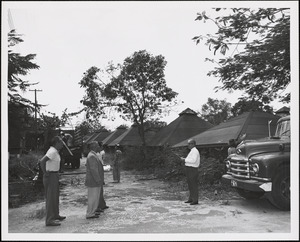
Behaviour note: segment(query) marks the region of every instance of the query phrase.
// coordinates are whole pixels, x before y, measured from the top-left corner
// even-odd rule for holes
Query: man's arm
[[[42,170],[45,175],[46,173],[46,163],[49,159],[50,160],[48,156],[47,158],[46,154],[39,162],[40,162],[40,165]]]

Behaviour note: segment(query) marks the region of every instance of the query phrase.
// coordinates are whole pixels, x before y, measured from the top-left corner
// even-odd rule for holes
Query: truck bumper
[[[247,180],[242,179],[238,179],[228,174],[226,174],[222,176],[222,181],[223,183],[231,185],[231,187],[244,189],[245,190],[257,192],[270,192],[272,188],[272,182],[262,182],[255,180],[251,179]]]

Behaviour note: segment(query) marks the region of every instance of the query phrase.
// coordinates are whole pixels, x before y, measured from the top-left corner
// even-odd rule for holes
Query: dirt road
[[[205,233],[224,238],[228,236],[232,240],[237,232],[239,237],[243,233],[251,233],[247,238],[253,238],[254,235],[264,238],[265,234],[278,238],[277,233],[283,234],[284,239],[291,231],[291,217],[290,212],[277,210],[265,199],[247,201],[241,198],[235,198],[231,200],[211,200],[200,198],[199,205],[192,206],[184,203],[187,197],[187,191],[170,192],[166,183],[157,179],[136,175],[126,171],[121,171],[121,183],[112,183],[112,172],[105,172],[105,180],[106,184],[104,188],[105,198],[109,208],[96,219],[87,220],[85,216],[87,205],[87,190],[84,185],[85,173],[84,159],[80,169],[66,172],[75,172],[83,174],[67,175],[61,175],[61,182],[65,185],[61,188],[60,205],[60,214],[68,217],[59,227],[46,227],[44,220],[44,201],[40,201],[17,208],[8,210],[8,232],[12,234],[25,233],[25,236],[31,233],[49,233],[44,239],[49,239],[54,234],[76,233],[75,239],[80,238],[78,234],[102,234],[95,239],[99,240],[110,238],[106,235],[119,235],[122,240],[122,234],[169,234],[178,234],[174,239],[184,239],[183,235],[187,233],[194,235],[201,233],[201,239]],[[143,237],[142,240],[150,240],[155,237]]]

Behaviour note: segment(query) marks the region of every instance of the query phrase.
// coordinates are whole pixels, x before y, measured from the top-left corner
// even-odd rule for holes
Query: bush
[[[44,155],[40,153],[30,153],[22,156],[21,157],[13,156],[9,158],[9,207],[17,207],[28,202],[43,198],[43,191],[40,186],[35,186],[39,184],[37,184],[32,180],[36,175],[38,171],[38,160]]]
[[[43,154],[39,153],[28,153],[30,154],[23,155],[20,157],[15,156],[9,158],[9,181],[32,180],[36,174],[38,170],[38,162],[40,158],[41,158]]]

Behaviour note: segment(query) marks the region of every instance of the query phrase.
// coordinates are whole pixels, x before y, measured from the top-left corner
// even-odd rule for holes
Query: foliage
[[[157,130],[158,130],[168,125],[167,124],[167,123],[163,121],[160,121],[156,119],[155,120],[151,120],[147,121],[144,123],[145,131],[148,130],[152,129]]]
[[[59,117],[54,114],[51,118],[51,116],[43,115],[45,114],[41,114],[40,113],[41,117],[38,121],[39,129],[42,130],[54,130],[58,128],[63,125],[61,121],[61,119],[59,119]]]
[[[133,55],[125,59],[123,65],[113,65],[111,62],[105,70],[101,70],[96,67],[92,67],[85,72],[83,77],[79,84],[86,89],[86,94],[81,101],[85,107],[87,114],[87,118],[93,117],[94,119],[100,115],[106,115],[105,109],[108,108],[112,109],[119,113],[122,118],[126,120],[130,120],[138,125],[142,141],[145,143],[144,132],[144,123],[147,121],[155,120],[155,117],[163,115],[171,106],[176,104],[176,99],[173,103],[174,98],[178,95],[171,88],[167,87],[164,74],[164,70],[167,63],[162,55],[154,56],[144,50],[133,53]]]
[[[225,100],[221,100],[209,98],[206,104],[202,105],[201,111],[200,113],[200,117],[206,120],[212,124],[217,125],[230,118],[231,114],[230,113],[231,108],[231,104]]]
[[[11,30],[8,35],[8,45],[9,49],[8,52],[8,92],[9,102],[14,103],[21,103],[32,108],[34,104],[30,100],[23,98],[19,93],[19,91],[26,91],[30,85],[34,85],[34,83],[30,83],[19,76],[24,76],[28,74],[32,69],[39,69],[38,65],[32,62],[36,55],[34,54],[30,54],[23,56],[18,53],[13,53],[12,47],[18,44],[23,41],[20,34],[17,34],[15,30]]]
[[[224,55],[228,52],[230,47],[234,48],[231,55],[221,59],[217,62],[219,66],[207,74],[212,75],[219,78],[222,85],[215,88],[216,91],[221,90],[226,90],[230,91],[239,90],[244,90],[248,99],[258,101],[266,104],[273,100],[278,98],[282,102],[290,102],[290,93],[282,94],[290,83],[290,13],[289,9],[285,8],[278,9],[274,8],[258,9],[241,8],[225,9],[215,8],[217,12],[225,11],[226,15],[211,18],[204,12],[197,14],[196,21],[211,21],[218,27],[218,31],[214,36],[209,34],[196,36],[193,39],[197,44],[206,38],[206,45],[208,45],[210,50],[214,48],[214,55],[219,51]],[[243,50],[238,50],[241,45]]]
[[[231,112],[234,117],[238,116],[245,112],[254,111],[262,111],[267,112],[272,114],[273,112],[273,108],[267,105],[264,105],[262,102],[254,100],[249,100],[241,99],[232,107]]]
[[[85,120],[75,127],[75,128],[80,130],[81,134],[82,135],[84,136],[90,133],[95,132],[95,131],[104,129],[104,127],[96,120]]]
[[[25,181],[32,180],[36,174],[37,170],[38,161],[42,156],[42,154],[32,153],[28,153],[30,154],[20,156],[20,158],[16,157],[10,157],[9,160],[9,181],[14,181],[18,180]]]

